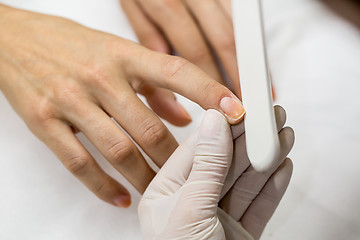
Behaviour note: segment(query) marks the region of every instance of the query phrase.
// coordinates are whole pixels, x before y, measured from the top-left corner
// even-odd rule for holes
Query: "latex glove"
[[[176,102],[174,95],[168,95],[164,88],[177,92],[197,103],[206,109],[211,108],[220,110],[228,117],[228,121],[234,123],[240,121],[243,111],[241,103],[231,91],[212,79],[196,66],[181,58],[153,52],[137,44],[113,35],[93,30],[66,19],[14,9],[0,4],[0,88],[17,113],[22,117],[32,132],[52,150],[66,167],[70,171],[93,192],[101,199],[113,205],[127,207],[130,203],[129,191],[103,171],[94,159],[75,136],[76,131],[81,131],[95,146],[112,165],[115,169],[122,173],[139,192],[143,193],[155,174],[148,165],[131,139],[135,141],[158,166],[162,166],[179,144],[156,114],[152,111],[138,98],[137,93],[143,94],[158,115],[177,125],[187,125],[191,120],[184,108]],[[114,122],[111,117],[125,130],[123,131]]]
[[[283,128],[286,121],[286,113],[282,107],[276,106],[274,109],[275,113],[280,142],[281,150],[270,168],[263,172],[256,172],[251,165],[246,153],[245,137],[243,125],[233,127],[234,143],[234,157],[221,194],[220,208],[229,214],[226,221],[234,220],[238,223],[255,239],[259,239],[267,223],[272,216],[284,194],[291,178],[293,166],[291,161],[287,156],[292,148],[295,140],[293,130],[288,127]],[[228,239],[239,239],[236,228],[231,227],[232,231],[226,231]],[[227,226],[223,224],[224,228]]]
[[[213,110],[209,110],[206,114],[199,132],[195,132],[191,137],[181,144],[150,184],[139,204],[139,216],[144,239],[250,239],[259,237],[284,193],[288,184],[291,174],[291,162],[287,160],[278,168],[280,164],[292,147],[293,135],[291,130],[283,130],[280,134],[282,151],[278,159],[282,159],[274,163],[274,168],[265,173],[253,173],[246,155],[243,137],[243,126],[234,127],[232,137],[230,128],[221,114]],[[244,195],[236,194],[244,182],[251,193],[258,191],[261,193],[243,200]],[[233,138],[235,139],[234,159],[228,176],[226,177],[233,155]],[[222,195],[226,195],[221,202],[225,212],[217,207]],[[248,221],[254,214],[258,214],[259,218],[254,218],[260,222]],[[278,123],[279,129],[284,124],[280,116]],[[270,199],[264,199],[265,193],[275,197]],[[260,177],[259,181],[253,182],[251,176]],[[236,210],[236,204],[240,209],[251,210],[242,212]],[[277,108],[276,112],[285,114],[281,108]],[[275,172],[272,176],[268,175],[270,171]],[[243,220],[245,220],[246,225],[242,226]],[[258,190],[261,184],[263,188]]]
[[[170,54],[173,48],[179,55],[187,59],[198,66],[213,78],[223,83],[222,72],[218,65],[214,54],[218,57],[225,71],[228,76],[237,95],[240,96],[240,90],[234,39],[231,11],[231,0],[174,0],[170,1],[166,0],[120,0],[122,6],[141,44],[153,50]]]

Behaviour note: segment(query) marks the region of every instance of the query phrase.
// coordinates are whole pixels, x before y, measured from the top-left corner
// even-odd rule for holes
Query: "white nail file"
[[[264,171],[270,167],[279,151],[280,147],[273,107],[271,83],[268,67],[264,35],[263,21],[261,4],[261,0],[232,0],[233,17],[237,57],[243,105],[246,111],[245,120],[246,147],[249,159],[255,170],[260,171]]]

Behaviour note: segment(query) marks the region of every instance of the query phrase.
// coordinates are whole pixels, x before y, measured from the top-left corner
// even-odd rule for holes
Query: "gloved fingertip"
[[[212,109],[209,109],[205,114],[204,118],[201,125],[200,131],[201,135],[208,136],[212,136],[215,134],[221,133],[223,131],[227,129],[229,130],[230,128],[226,118],[225,118],[223,114],[222,114],[216,110]]]
[[[283,148],[287,149],[291,149],[293,147],[295,140],[295,133],[293,129],[289,127],[286,127],[281,130],[279,135],[280,141],[281,144]]]

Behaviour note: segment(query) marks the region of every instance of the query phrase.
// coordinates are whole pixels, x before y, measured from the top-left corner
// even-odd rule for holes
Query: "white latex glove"
[[[210,109],[206,114],[199,131],[195,132],[183,143],[177,149],[155,177],[145,192],[140,202],[138,209],[141,226],[144,239],[247,239],[259,238],[267,222],[273,213],[285,191],[291,176],[292,168],[291,161],[288,160],[281,164],[292,147],[293,139],[293,131],[284,129],[279,135],[283,150],[279,156],[279,161],[266,173],[255,172],[249,165],[245,149],[243,125],[235,127],[232,132],[225,118],[218,112]],[[281,128],[285,121],[285,112],[280,108],[276,108],[278,128]],[[230,163],[234,155],[233,165]],[[222,208],[218,208],[219,201]]]

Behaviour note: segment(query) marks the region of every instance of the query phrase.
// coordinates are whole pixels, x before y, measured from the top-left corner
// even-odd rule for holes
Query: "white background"
[[[290,186],[277,212],[265,231],[262,239],[290,239],[295,240],[314,239],[360,239],[360,100],[360,33],[350,24],[339,18],[314,0],[265,0],[265,9],[268,46],[271,69],[277,92],[278,102],[286,108],[288,113],[288,122],[296,131],[296,144],[291,156],[294,162],[294,175]],[[101,202],[68,173],[52,153],[30,133],[22,121],[9,106],[5,98],[0,93],[0,154],[0,240],[21,239],[88,239],[137,239],[141,237],[136,211],[139,195],[131,188],[133,203],[131,209],[118,209]],[[117,1],[85,0],[1,0],[0,2],[27,9],[70,18],[90,27],[109,32],[127,38],[136,40],[134,35]],[[186,130],[170,127],[180,142],[198,125],[203,113],[199,107],[181,98],[195,121]],[[105,169],[121,182],[126,184],[122,177],[114,171],[82,136],[83,141]]]

